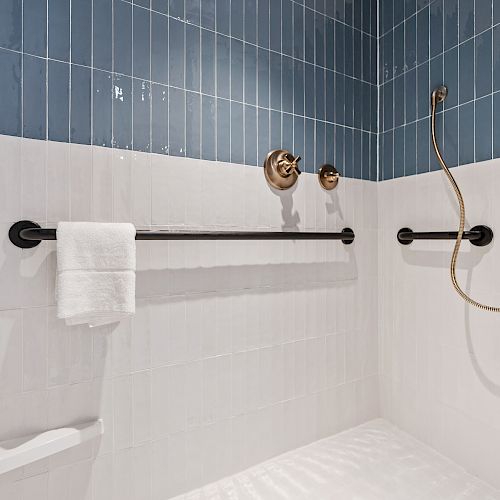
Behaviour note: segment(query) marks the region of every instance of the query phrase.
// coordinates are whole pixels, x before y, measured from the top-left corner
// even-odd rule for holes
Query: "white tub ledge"
[[[2,474],[37,461],[78,445],[102,435],[104,430],[102,420],[98,420],[81,424],[70,427],[60,428],[47,431],[40,434],[31,435],[0,442],[0,474]]]

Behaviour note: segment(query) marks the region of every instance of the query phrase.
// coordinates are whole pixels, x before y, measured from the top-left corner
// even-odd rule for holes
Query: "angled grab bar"
[[[409,228],[401,228],[397,234],[397,238],[400,244],[405,245],[409,245],[415,240],[456,240],[458,233],[457,231],[431,232],[415,232]],[[493,230],[487,226],[482,225],[478,225],[463,233],[462,239],[469,240],[474,246],[485,246],[491,243],[493,239]]]

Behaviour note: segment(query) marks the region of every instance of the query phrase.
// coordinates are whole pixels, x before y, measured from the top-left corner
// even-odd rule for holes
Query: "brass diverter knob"
[[[298,167],[298,163],[301,159],[300,156],[295,157],[289,152],[285,150],[274,150],[268,154],[264,164],[264,171],[267,182],[273,187],[280,190],[288,189],[295,184],[301,172]]]
[[[331,190],[335,188],[339,181],[340,175],[334,166],[326,164],[319,169],[318,174],[318,179],[322,187],[327,190]]]

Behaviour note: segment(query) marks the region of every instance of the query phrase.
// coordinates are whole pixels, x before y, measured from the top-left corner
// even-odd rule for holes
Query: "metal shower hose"
[[[457,238],[454,247],[451,259],[450,268],[451,279],[454,287],[458,294],[468,303],[480,309],[492,312],[500,312],[500,307],[489,306],[478,302],[467,295],[462,289],[457,281],[456,272],[456,265],[464,231],[465,221],[465,207],[463,197],[459,188],[454,178],[444,160],[439,149],[436,137],[436,110],[437,104],[443,101],[447,94],[447,90],[444,86],[433,91],[431,99],[432,112],[431,119],[431,129],[432,141],[434,149],[440,164],[454,190],[459,203],[460,213],[460,221]]]

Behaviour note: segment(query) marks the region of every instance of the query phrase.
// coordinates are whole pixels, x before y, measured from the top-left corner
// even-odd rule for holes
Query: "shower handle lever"
[[[290,160],[288,155],[284,155],[284,157],[279,161],[278,166],[279,173],[284,177],[288,177],[294,172],[300,176],[301,172],[298,167],[298,163],[302,157],[298,156]]]

